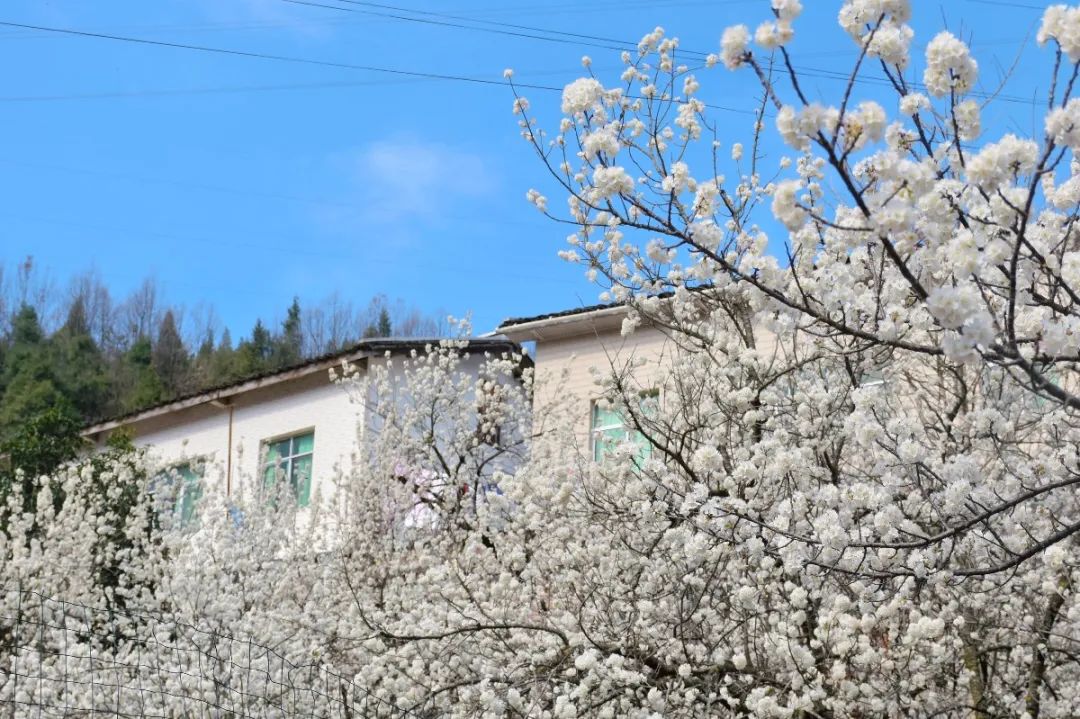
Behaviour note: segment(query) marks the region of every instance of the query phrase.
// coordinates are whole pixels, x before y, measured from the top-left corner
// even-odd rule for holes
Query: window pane
[[[281,470],[276,464],[266,466],[264,472],[264,488],[270,489],[274,487],[277,477]]]
[[[276,462],[283,456],[288,456],[289,452],[289,439],[283,441],[275,442],[267,445],[266,455],[265,460],[267,464],[272,464]]]
[[[308,433],[303,435],[298,436],[293,439],[293,454],[309,454],[313,452],[314,442],[314,433]]]
[[[180,498],[179,510],[181,526],[188,526],[192,524],[196,517],[197,504],[202,494],[202,488],[200,485],[200,477],[192,471],[185,475]]]
[[[592,423],[593,429],[598,429],[622,425],[622,418],[620,414],[612,408],[601,407],[598,403],[593,406],[593,414]]]
[[[648,459],[652,453],[652,446],[648,441],[643,434],[639,432],[634,432],[634,442],[638,447],[637,458],[640,460]]]
[[[264,463],[263,476],[264,488],[273,491],[280,477],[284,478],[300,505],[307,506],[310,496],[312,457],[314,446],[314,432],[305,433],[274,441],[267,441],[264,445],[266,453]]]
[[[625,433],[621,427],[618,428],[595,432],[593,435],[593,455],[595,460],[599,461],[612,452],[617,447],[619,443],[625,441]]]
[[[307,506],[310,499],[312,464],[312,456],[309,454],[292,460],[290,478],[290,483],[295,491],[300,506]]]

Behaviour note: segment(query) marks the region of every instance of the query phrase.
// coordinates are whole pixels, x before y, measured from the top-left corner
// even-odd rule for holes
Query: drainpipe
[[[232,455],[233,453],[233,433],[234,405],[230,402],[228,408],[228,427],[227,450],[226,485],[226,495],[231,496]]]
[[[232,455],[233,445],[233,429],[234,411],[235,407],[231,400],[227,398],[212,401],[212,405],[228,410],[227,444],[226,451],[226,496],[231,496]]]

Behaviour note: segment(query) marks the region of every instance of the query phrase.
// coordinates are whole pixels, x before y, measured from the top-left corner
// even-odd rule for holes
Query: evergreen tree
[[[390,337],[392,333],[392,326],[390,316],[388,311],[385,307],[381,308],[378,320],[378,336],[383,337]]]
[[[237,359],[236,367],[239,378],[260,374],[272,369],[271,363],[273,354],[274,345],[272,336],[260,319],[255,324],[250,339],[242,341],[237,349]]]
[[[220,342],[214,351],[209,364],[209,372],[205,386],[214,386],[234,380],[239,374],[237,350],[232,347],[231,334],[227,328],[222,333]]]
[[[162,401],[166,396],[165,387],[154,366],[152,345],[148,337],[143,336],[137,339],[125,354],[123,364],[127,382],[126,391],[122,394],[121,410],[126,411],[134,411]]]
[[[209,386],[212,382],[212,366],[215,353],[214,335],[212,330],[208,330],[197,350],[191,364],[189,381],[193,389]]]
[[[274,369],[278,369],[296,364],[303,358],[302,339],[301,311],[298,299],[294,297],[293,301],[288,310],[287,316],[282,325],[282,334],[274,340],[274,352],[271,364]]]
[[[166,397],[174,397],[180,395],[189,388],[189,380],[191,365],[190,355],[179,333],[172,310],[167,310],[159,324],[157,340],[152,349],[152,363],[157,375],[160,379]]]
[[[0,439],[10,438],[21,423],[50,409],[75,417],[79,414],[67,397],[56,374],[49,347],[35,310],[24,304],[13,321],[3,380],[4,391],[0,403]]]
[[[102,352],[93,338],[83,299],[78,296],[70,306],[65,324],[48,340],[51,346],[50,359],[53,365],[53,371],[65,396],[69,399],[81,419],[86,421],[103,416],[109,412],[109,378]]]
[[[377,321],[367,325],[362,336],[365,339],[389,337],[392,333],[392,325],[390,315],[385,306],[380,308]]]

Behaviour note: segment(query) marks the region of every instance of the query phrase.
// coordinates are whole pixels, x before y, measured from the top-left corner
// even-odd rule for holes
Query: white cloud
[[[365,147],[359,155],[358,172],[359,178],[376,197],[380,210],[396,219],[419,215],[436,215],[459,199],[484,197],[494,188],[491,173],[480,156],[442,144],[416,140],[398,139],[377,141]]]
[[[345,171],[346,199],[334,204],[355,207],[355,210],[340,210],[325,218],[338,227],[394,226],[407,232],[410,227],[437,225],[450,220],[458,221],[470,215],[469,203],[490,197],[496,187],[495,175],[490,163],[481,155],[446,144],[412,137],[396,137],[373,141],[363,147],[338,157],[334,163]]]

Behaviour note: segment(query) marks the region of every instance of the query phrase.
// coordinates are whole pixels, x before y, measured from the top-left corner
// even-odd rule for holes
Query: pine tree
[[[226,328],[223,332],[220,341],[214,350],[210,361],[208,377],[205,386],[216,386],[236,379],[239,375],[237,350],[233,348],[230,331]]]
[[[390,337],[392,334],[392,326],[390,316],[388,311],[385,307],[381,308],[378,320],[378,336],[383,337]]]
[[[50,339],[50,360],[53,366],[53,371],[64,394],[71,402],[81,419],[86,421],[103,416],[109,412],[109,378],[103,354],[92,336],[84,301],[80,296],[71,303],[65,323]]]
[[[209,386],[212,382],[212,366],[215,353],[214,335],[212,330],[208,330],[191,361],[190,382],[192,389],[198,389]]]
[[[53,408],[63,414],[77,417],[78,412],[66,395],[56,374],[49,347],[35,310],[24,304],[13,320],[9,350],[7,354],[3,380],[4,391],[0,403],[0,440],[10,437],[20,424]]]
[[[122,393],[121,410],[131,412],[155,404],[166,398],[165,387],[154,366],[152,344],[148,337],[143,336],[137,339],[125,354],[123,364],[127,390]]]
[[[279,369],[296,364],[303,358],[302,344],[303,340],[302,336],[301,311],[298,299],[294,297],[293,301],[287,312],[287,316],[282,325],[282,334],[274,340],[274,351],[271,363],[273,369]]]
[[[152,364],[160,380],[166,396],[175,397],[189,389],[191,359],[178,330],[172,310],[167,310],[159,324],[157,340],[152,349]]]
[[[273,352],[273,338],[260,319],[255,324],[250,339],[242,341],[237,349],[237,365],[238,376],[243,377],[264,373],[272,368],[271,363]]]

